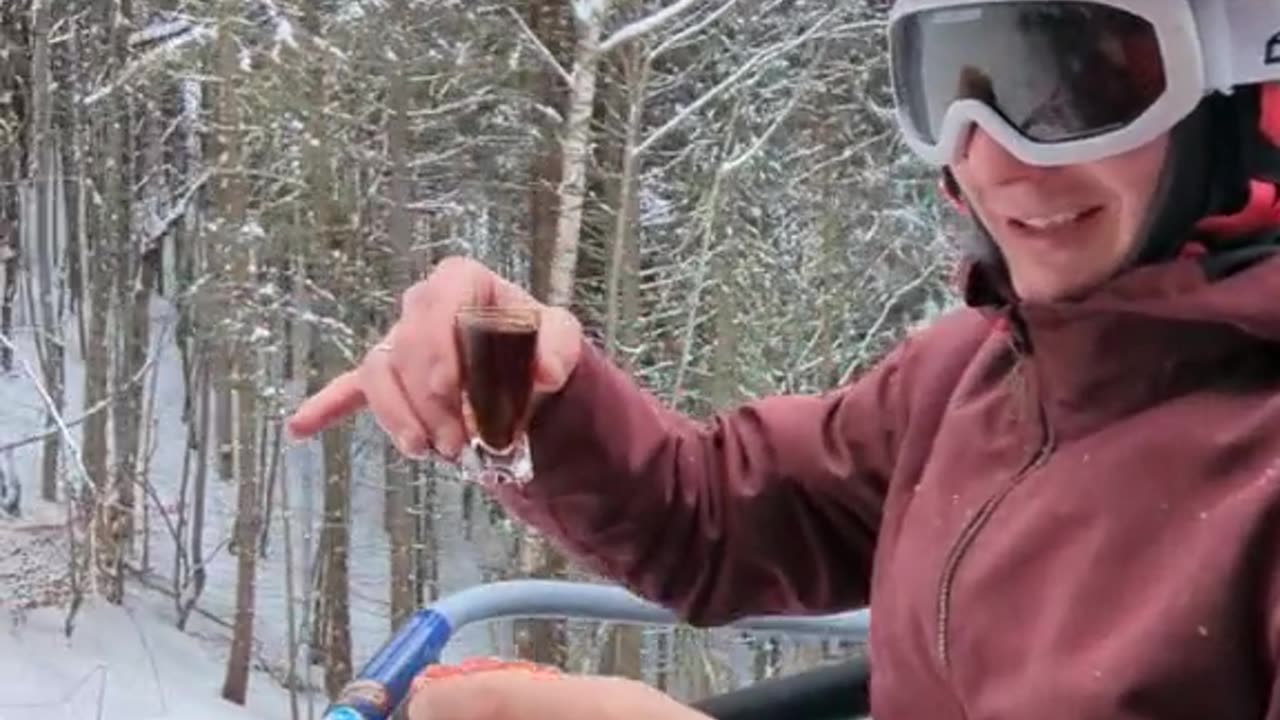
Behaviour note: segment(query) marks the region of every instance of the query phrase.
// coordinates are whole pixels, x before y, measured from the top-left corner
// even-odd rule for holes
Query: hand
[[[461,404],[460,370],[454,338],[454,316],[462,306],[478,302],[503,306],[534,306],[540,310],[540,328],[535,360],[535,395],[544,396],[558,391],[565,383],[579,360],[582,326],[567,310],[536,303],[528,293],[473,260],[452,257],[439,263],[431,274],[404,293],[401,315],[380,344],[368,352],[359,366],[336,378],[302,404],[287,421],[286,429],[294,439],[306,439],[367,406],[404,455],[420,458],[432,449],[450,459],[458,457],[467,438]]]
[[[564,675],[553,669],[527,663],[480,660],[468,662],[457,668],[434,666],[416,680],[408,711],[408,720],[627,720],[710,720],[706,716],[639,682],[615,677]]]

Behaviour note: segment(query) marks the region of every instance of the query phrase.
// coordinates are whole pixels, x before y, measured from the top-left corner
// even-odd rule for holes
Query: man
[[[704,625],[746,614],[832,612],[871,603],[872,713],[878,718],[1280,718],[1280,261],[1273,253],[1280,240],[1280,64],[1267,62],[1263,47],[1280,26],[1280,5],[1272,0],[1098,0],[1094,2],[899,0],[890,22],[894,86],[904,138],[922,158],[941,167],[947,191],[975,221],[963,308],[907,340],[865,376],[823,396],[764,398],[697,424],[660,406],[583,339],[578,323],[561,308],[544,308],[536,375],[540,399],[529,430],[536,477],[526,486],[497,491],[506,508],[546,532],[581,562]],[[458,307],[478,297],[498,305],[533,302],[523,291],[468,260],[452,260],[411,290],[386,343],[299,408],[289,427],[303,437],[366,405],[408,454],[456,456],[465,441],[450,320]],[[536,703],[515,672],[498,671],[427,683],[414,717],[476,717],[665,717],[646,690],[591,693],[598,678],[557,679]],[[508,700],[489,716],[476,704],[479,687]],[[1108,91],[1096,97],[1085,78],[1105,79]]]

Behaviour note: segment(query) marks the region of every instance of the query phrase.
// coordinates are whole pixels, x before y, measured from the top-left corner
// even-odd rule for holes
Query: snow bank
[[[71,638],[63,634],[65,610],[44,607],[26,612],[11,609],[0,634],[0,720],[16,720],[37,717],[46,720],[283,720],[289,717],[288,695],[268,675],[252,674],[248,709],[219,699],[224,667],[225,640],[180,633],[167,618],[156,617],[153,607],[136,610],[102,604],[81,609]],[[145,605],[147,600],[131,596],[132,605]]]

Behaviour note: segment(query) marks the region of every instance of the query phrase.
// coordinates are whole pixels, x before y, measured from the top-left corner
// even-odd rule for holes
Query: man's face
[[[979,219],[990,232],[1008,265],[1015,292],[1025,301],[1041,302],[1070,299],[1088,292],[1112,276],[1130,256],[1142,228],[1164,164],[1169,140],[1167,134],[1133,151],[1095,162],[1057,167],[1035,167],[1019,161],[980,128],[975,127],[960,158],[950,168]]]

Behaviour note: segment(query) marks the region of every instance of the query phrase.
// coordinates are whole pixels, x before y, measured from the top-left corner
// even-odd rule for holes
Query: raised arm
[[[885,497],[906,422],[901,379],[906,351],[901,348],[859,380],[823,396],[776,397],[745,405],[701,425],[663,408],[584,340],[578,322],[565,309],[541,306],[542,321],[533,369],[539,401],[530,432],[536,475],[524,489],[503,489],[498,494],[512,511],[545,532],[591,567],[678,611],[692,623],[716,624],[746,613],[821,612],[866,604],[871,565]],[[356,411],[367,407],[404,453],[416,456],[432,450],[456,458],[465,441],[454,330],[458,309],[473,301],[496,305],[537,305],[524,291],[471,260],[455,259],[444,262],[406,294],[401,318],[358,367],[336,378],[296,409],[287,426],[295,438],[309,437]]]
[[[527,486],[500,490],[499,497],[517,516],[538,527],[587,566],[699,624],[718,624],[743,614],[832,611],[865,605],[874,550],[897,441],[897,353],[853,383],[823,396],[778,396],[746,404],[700,424],[665,408],[586,343],[576,370],[562,391],[546,400],[534,419],[531,434],[536,476]]]

